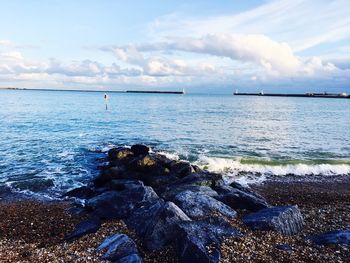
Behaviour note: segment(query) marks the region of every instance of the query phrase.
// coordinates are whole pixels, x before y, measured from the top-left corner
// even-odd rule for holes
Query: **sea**
[[[20,90],[0,90],[0,196],[17,193],[34,197],[54,199],[59,198],[65,191],[87,184],[91,178],[97,175],[100,167],[104,164],[107,150],[117,146],[129,146],[136,143],[141,143],[151,146],[152,151],[162,153],[171,158],[187,160],[208,170],[222,173],[228,181],[236,180],[244,184],[259,183],[270,178],[279,178],[288,176],[305,177],[350,176],[350,99],[340,99],[236,96],[228,95],[186,94],[187,95],[152,94],[109,93],[108,110],[105,104],[103,92],[44,91]]]

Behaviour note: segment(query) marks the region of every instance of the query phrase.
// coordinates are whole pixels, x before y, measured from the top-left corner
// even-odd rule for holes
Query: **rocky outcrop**
[[[341,245],[350,246],[350,229],[345,229],[341,230],[332,231],[322,234],[318,235],[314,235],[308,238],[317,245]]]
[[[243,219],[243,222],[252,229],[255,230],[275,231],[282,234],[287,235],[291,235],[296,234],[302,230],[304,225],[303,218],[300,211],[297,206],[283,206],[281,207],[275,207],[263,209],[257,212],[246,215]]]
[[[272,230],[285,234],[294,234],[302,229],[302,217],[297,207],[270,207],[264,198],[236,182],[226,186],[223,175],[202,170],[186,161],[172,160],[163,155],[151,152],[149,147],[140,144],[130,147],[118,147],[108,151],[108,164],[101,168],[101,174],[93,179],[90,185],[69,191],[65,196],[83,199],[78,201],[86,205],[75,210],[86,215],[91,218],[79,224],[73,232],[66,238],[70,240],[98,230],[102,220],[115,219],[123,219],[129,229],[133,230],[140,238],[145,249],[152,250],[159,250],[172,243],[176,243],[179,261],[183,263],[191,262],[219,262],[221,257],[220,246],[225,237],[238,238],[243,235],[229,223],[237,216],[237,211],[257,211],[244,217],[244,222],[253,229],[262,230]],[[115,234],[105,239],[97,250],[106,252],[101,259],[122,263],[135,263],[142,262],[135,244],[128,236],[121,234]]]

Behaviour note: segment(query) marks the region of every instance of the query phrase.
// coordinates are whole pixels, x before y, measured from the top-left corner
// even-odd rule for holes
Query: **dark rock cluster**
[[[88,219],[77,225],[75,230],[66,239],[71,240],[98,230],[102,220],[115,219],[123,219],[129,228],[142,238],[145,248],[151,250],[160,250],[170,243],[176,243],[179,262],[219,262],[221,257],[220,248],[222,240],[226,237],[240,237],[244,235],[229,223],[231,219],[237,217],[237,209],[253,212],[243,217],[243,222],[252,229],[261,230],[271,230],[288,235],[296,234],[303,229],[303,218],[297,206],[283,207],[272,207],[262,197],[236,182],[226,186],[222,175],[205,171],[185,161],[172,160],[163,155],[151,152],[146,145],[134,145],[130,148],[122,147],[111,149],[108,153],[108,165],[102,168],[100,175],[95,178],[90,185],[71,190],[64,195],[85,200],[85,207],[73,210],[82,213],[82,209],[87,213]],[[103,259],[115,262],[142,262],[134,242],[126,235],[116,233],[108,237],[97,249],[105,252]]]

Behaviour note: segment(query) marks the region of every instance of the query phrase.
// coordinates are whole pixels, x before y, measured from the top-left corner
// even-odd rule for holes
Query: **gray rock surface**
[[[302,215],[300,211],[297,206],[282,206],[280,207],[275,207],[263,209],[257,212],[246,215],[243,219],[243,222],[253,230],[271,230],[286,235],[291,235],[296,234],[302,230],[304,224]]]

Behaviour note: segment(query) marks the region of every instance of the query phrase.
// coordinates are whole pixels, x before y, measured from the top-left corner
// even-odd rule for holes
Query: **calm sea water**
[[[151,145],[154,151],[161,151],[174,158],[182,158],[198,164],[210,170],[223,172],[229,177],[244,180],[291,174],[307,176],[316,175],[350,174],[350,100],[293,98],[245,97],[225,95],[167,95],[110,93],[109,108],[106,112],[102,93],[68,92],[23,91],[0,90],[0,192],[19,191],[40,195],[58,196],[61,192],[84,183],[98,172],[97,168],[101,163],[106,151],[115,145],[130,145],[134,143],[143,143]]]

